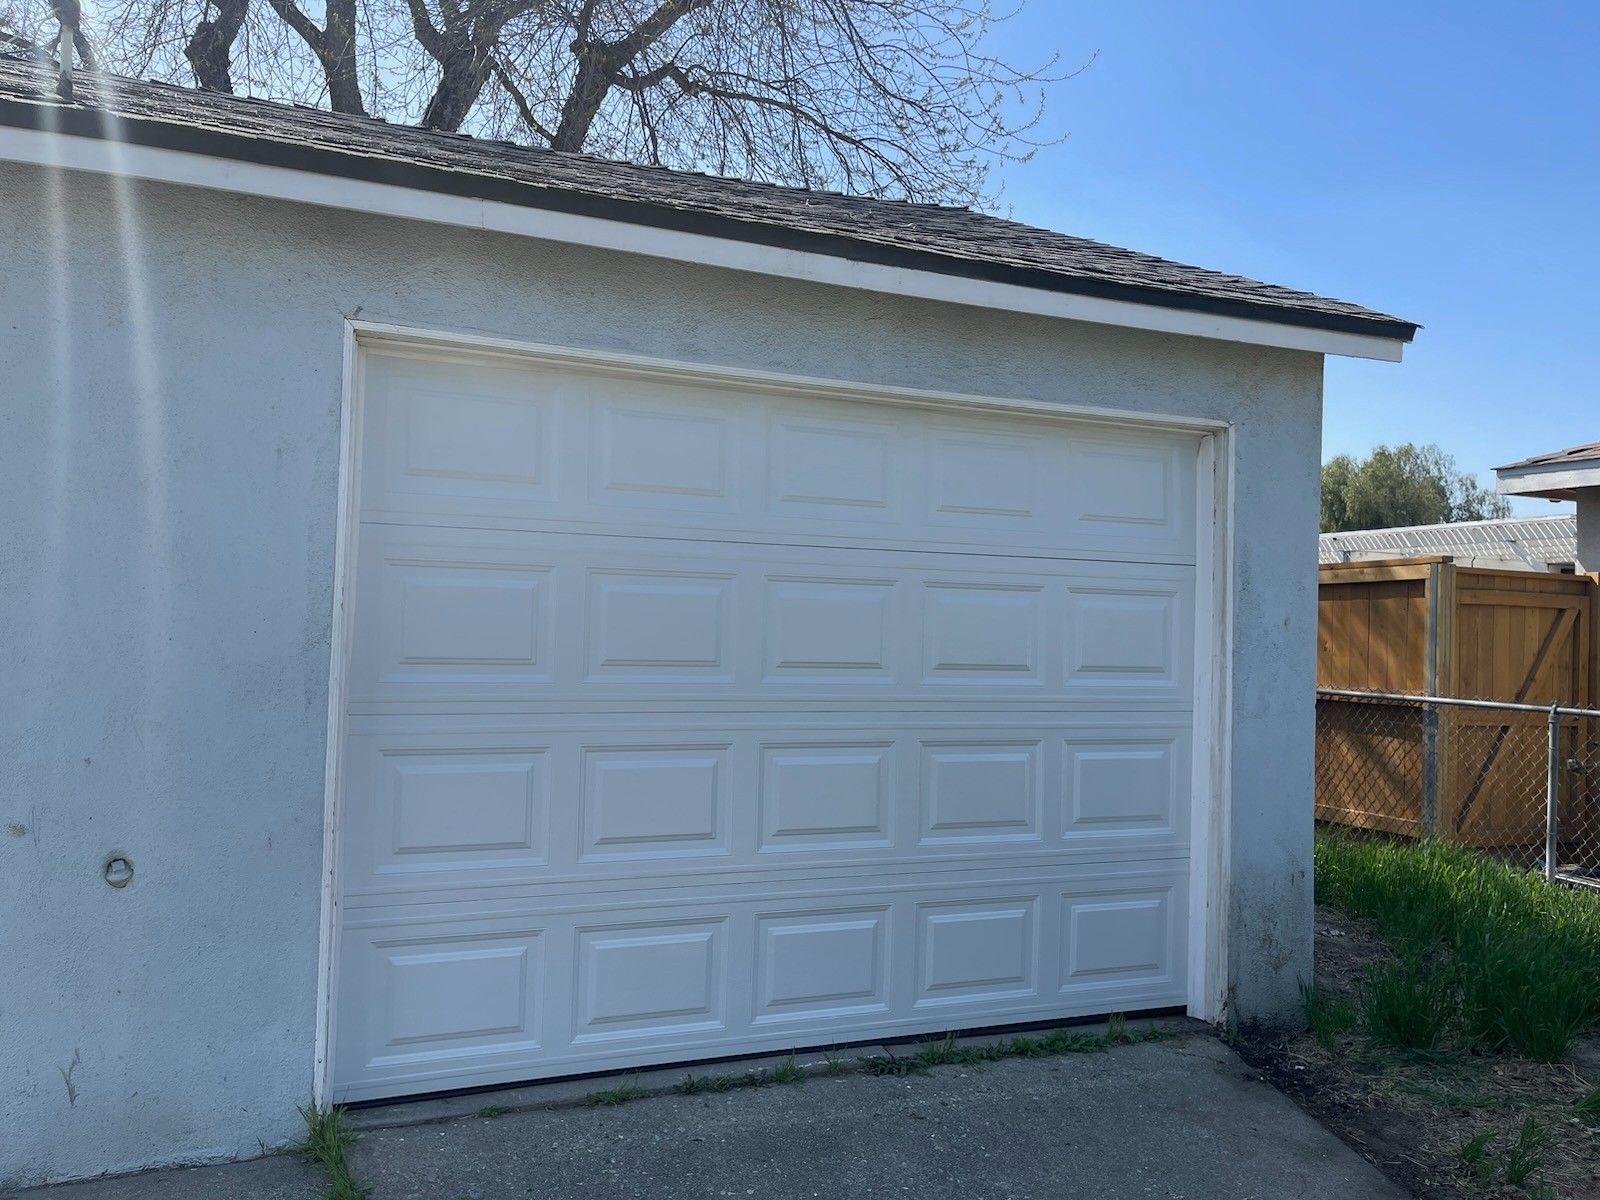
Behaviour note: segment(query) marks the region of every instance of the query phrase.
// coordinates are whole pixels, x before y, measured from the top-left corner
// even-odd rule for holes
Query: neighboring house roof
[[[1578,490],[1600,487],[1600,442],[1591,442],[1527,458],[1495,468],[1497,479],[1497,491],[1506,494],[1540,496],[1554,500],[1574,499]]]
[[[1568,514],[1545,517],[1504,519],[1322,534],[1319,538],[1319,563],[1338,563],[1365,559],[1445,554],[1471,565],[1498,562],[1541,570],[1553,564],[1572,564],[1576,558],[1576,516]]]
[[[77,80],[78,105],[64,105],[55,97],[55,71],[31,58],[0,52],[0,125],[42,130],[161,148],[615,220],[1031,288],[1398,341],[1411,341],[1417,324],[1351,303],[1180,263],[963,209],[872,199],[695,174],[386,123],[382,120],[85,72]]]
[[[1600,461],[1600,440],[1571,447],[1556,451],[1527,458],[1495,468],[1498,472],[1533,466],[1560,464],[1564,465],[1579,461],[1595,459]]]

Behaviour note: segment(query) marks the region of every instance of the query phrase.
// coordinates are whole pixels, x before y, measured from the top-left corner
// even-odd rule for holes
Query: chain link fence
[[[1478,849],[1519,866],[1573,882],[1600,887],[1600,710],[1319,688],[1316,737],[1316,815],[1319,823],[1408,838],[1429,837]]]

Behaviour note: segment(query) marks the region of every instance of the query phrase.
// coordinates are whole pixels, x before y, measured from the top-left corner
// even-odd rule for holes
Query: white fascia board
[[[1553,492],[1568,492],[1579,489],[1600,488],[1600,460],[1580,460],[1576,462],[1540,464],[1510,469],[1497,469],[1496,491],[1502,494],[1538,496]]]
[[[1405,343],[1388,337],[1325,330],[1042,290],[655,227],[198,154],[44,131],[7,127],[0,130],[0,161],[136,178],[400,218],[497,232],[810,282],[984,308],[1324,354],[1399,362]]]

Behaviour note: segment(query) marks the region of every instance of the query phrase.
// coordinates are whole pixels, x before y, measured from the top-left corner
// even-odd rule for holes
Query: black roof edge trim
[[[840,236],[556,188],[476,172],[400,161],[378,156],[278,141],[159,120],[121,115],[115,117],[123,141],[148,148],[165,149],[447,195],[655,227],[880,265],[1047,291],[1410,343],[1420,327],[1412,323],[1304,310],[1149,287],[856,240]],[[98,110],[46,101],[40,105],[0,98],[0,124],[107,141],[106,122]]]

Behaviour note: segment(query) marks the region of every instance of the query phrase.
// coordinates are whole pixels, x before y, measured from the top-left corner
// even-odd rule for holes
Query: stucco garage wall
[[[0,166],[0,563],[3,794],[0,798],[0,1181],[18,1183],[256,1151],[292,1140],[311,1087],[319,921],[324,749],[344,316],[803,374],[1227,419],[1238,423],[1230,982],[1241,1014],[1292,1014],[1298,978],[1309,974],[1314,573],[1321,366],[1318,356],[949,307],[278,203]],[[137,875],[121,892],[101,880],[108,853],[129,855]]]

